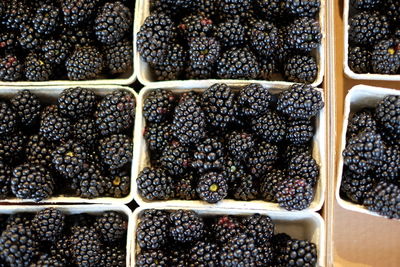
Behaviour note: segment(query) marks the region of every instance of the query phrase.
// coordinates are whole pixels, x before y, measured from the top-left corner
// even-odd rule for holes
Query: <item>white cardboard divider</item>
[[[344,0],[343,22],[344,24],[344,60],[343,64],[344,68],[344,72],[348,77],[352,79],[365,80],[379,80],[396,81],[400,81],[400,74],[378,74],[368,73],[362,74],[356,73],[352,70],[350,68],[348,64],[349,48],[349,23],[352,13],[353,15],[355,10],[350,4],[350,0]]]
[[[135,227],[133,217],[132,211],[128,207],[124,205],[109,205],[96,204],[92,205],[27,205],[23,206],[5,205],[1,206],[0,210],[0,214],[6,214],[29,213],[35,213],[42,210],[46,208],[55,208],[63,212],[64,214],[69,215],[85,213],[96,215],[102,214],[103,212],[110,211],[115,211],[123,214],[127,216],[128,222],[127,236],[126,253],[126,267],[130,266],[131,258],[131,253],[132,249],[131,246],[133,242],[133,237],[132,233],[136,232],[131,228]]]
[[[137,0],[136,15],[134,25],[134,38],[135,72],[136,70],[138,80],[144,85],[150,85],[154,83],[158,84],[159,87],[167,86],[178,83],[180,84],[185,83],[190,84],[194,82],[204,82],[219,83],[223,82],[226,83],[241,82],[260,83],[264,85],[277,86],[287,86],[293,84],[292,82],[282,81],[249,80],[240,80],[228,79],[224,80],[220,79],[194,80],[185,80],[163,81],[157,81],[149,64],[142,60],[138,51],[136,43],[137,38],[137,34],[140,30],[141,25],[143,24],[145,20],[150,14],[150,0]],[[312,54],[316,59],[318,67],[317,79],[311,85],[315,87],[320,85],[323,81],[325,70],[325,57],[326,37],[325,14],[326,0],[321,0],[321,6],[318,19],[321,29],[322,36],[321,43],[318,49],[313,50]]]
[[[95,94],[98,95],[103,96],[110,93],[115,90],[122,90],[127,91],[135,96],[136,106],[135,117],[137,113],[137,109],[138,95],[132,88],[115,85],[111,86],[104,85],[78,86],[59,86],[33,87],[26,87],[22,86],[14,87],[10,87],[0,86],[0,99],[8,99],[13,97],[18,91],[26,89],[31,91],[34,94],[39,97],[40,100],[48,104],[55,104],[58,97],[64,89],[76,87],[86,88],[94,90]],[[101,197],[99,198],[89,199],[71,196],[54,196],[39,202],[40,203],[91,203],[89,204],[97,203],[120,204],[129,204],[133,199],[133,195],[132,188],[137,186],[135,185],[133,179],[134,171],[133,173],[135,158],[132,159],[130,193],[126,196],[122,198]],[[37,203],[32,200],[12,197],[7,199],[0,200],[0,204],[5,203],[19,204],[28,203]],[[132,137],[132,142],[134,143],[133,139],[135,130],[133,130]]]
[[[131,228],[133,232],[132,236],[131,255],[131,266],[136,266],[136,253],[141,251],[137,243],[136,233],[141,214],[146,210],[153,208],[159,210],[176,210],[180,209],[185,210],[193,210],[201,216],[203,217],[227,215],[242,216],[249,216],[256,213],[270,216],[275,225],[275,233],[287,233],[293,238],[310,241],[316,244],[317,248],[318,258],[317,266],[325,266],[325,245],[326,236],[325,238],[325,224],[323,218],[318,213],[312,212],[301,212],[291,213],[280,211],[250,210],[236,209],[224,210],[226,209],[217,208],[211,209],[202,207],[200,208],[184,208],[179,206],[171,207],[156,207],[149,205],[151,206],[137,208],[133,213],[132,224]]]
[[[374,212],[369,211],[367,208],[362,205],[356,204],[348,200],[342,198],[340,194],[340,190],[342,179],[344,163],[342,153],[346,146],[346,136],[348,124],[351,114],[364,108],[375,108],[380,100],[382,100],[385,96],[390,95],[400,95],[400,91],[393,89],[389,89],[377,87],[368,86],[364,85],[357,85],[352,88],[348,93],[345,100],[345,106],[343,120],[344,120],[343,125],[341,136],[340,154],[337,169],[336,191],[335,192],[337,201],[339,205],[345,209],[370,215],[382,217],[382,216]]]
[[[132,178],[134,181],[133,189],[134,198],[139,205],[149,205],[165,207],[173,206],[200,207],[207,207],[211,209],[217,208],[226,209],[237,208],[248,209],[283,210],[277,203],[273,203],[260,200],[248,201],[241,201],[230,199],[224,199],[215,204],[211,204],[201,200],[178,200],[156,201],[149,201],[141,197],[138,191],[136,180],[138,175],[142,169],[150,165],[149,153],[143,133],[146,126],[144,118],[142,114],[143,104],[148,94],[153,90],[160,88],[169,90],[177,94],[181,94],[192,90],[202,92],[214,83],[210,81],[204,81],[201,83],[191,84],[185,83],[186,84],[176,83],[169,85],[159,86],[159,84],[153,84],[142,89],[138,97],[135,133],[134,158],[136,161],[133,167]],[[316,211],[320,210],[324,202],[327,174],[326,158],[327,154],[326,141],[326,107],[316,117],[315,134],[313,140],[313,149],[312,153],[314,158],[320,167],[320,176],[315,191],[314,199],[307,210],[312,211]],[[289,87],[285,86],[264,86],[264,87],[274,93],[280,92]],[[232,83],[228,83],[224,82],[235,89],[249,84],[240,82]],[[324,94],[323,89],[318,89],[323,96]]]

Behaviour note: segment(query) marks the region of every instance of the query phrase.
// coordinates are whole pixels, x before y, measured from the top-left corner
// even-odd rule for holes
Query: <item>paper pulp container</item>
[[[310,212],[302,212],[290,213],[279,211],[251,210],[233,209],[227,210],[219,208],[210,209],[202,207],[197,208],[171,207],[153,207],[149,206],[137,208],[134,212],[132,219],[132,227],[133,235],[131,249],[132,249],[131,262],[131,266],[136,266],[136,253],[140,251],[140,248],[137,243],[136,233],[141,214],[146,210],[153,208],[160,210],[176,210],[180,209],[187,210],[192,210],[197,213],[202,217],[213,217],[225,215],[244,216],[250,216],[256,213],[270,216],[275,225],[275,233],[287,233],[293,238],[310,241],[316,244],[317,248],[318,258],[317,266],[325,266],[325,226],[324,221],[318,213]]]
[[[341,141],[340,152],[344,150],[346,146],[346,136],[349,119],[351,114],[364,108],[375,108],[380,100],[389,95],[400,95],[400,91],[392,89],[388,89],[382,88],[363,85],[357,85],[350,90],[347,95],[345,101],[345,105],[343,121],[343,127],[341,135]],[[346,199],[343,199],[340,194],[340,189],[342,178],[344,163],[342,153],[340,153],[337,169],[338,169],[337,176],[336,193],[336,198],[340,206],[348,210],[376,216],[383,217],[378,214],[370,211],[362,205],[356,204]]]
[[[44,103],[49,104],[56,103],[58,97],[64,89],[78,86],[55,86],[35,87],[9,87],[0,86],[0,99],[11,99],[18,91],[26,89],[29,90],[37,96]],[[131,188],[130,192],[126,197],[120,198],[104,197],[89,199],[71,196],[65,196],[63,195],[50,197],[49,199],[45,199],[39,202],[42,203],[97,203],[120,204],[127,204],[133,200],[133,195],[132,188],[135,186],[132,177],[131,180]],[[136,109],[137,107],[137,93],[132,88],[119,86],[93,85],[89,86],[79,86],[83,88],[93,89],[96,95],[103,96],[110,93],[115,90],[122,90],[127,91],[133,95],[134,95],[136,102]],[[31,203],[35,201],[31,200],[28,200],[13,197],[4,200],[0,200],[0,203],[16,203],[20,204],[25,203]],[[131,169],[131,177],[133,176],[133,166]],[[135,161],[133,157],[132,162],[132,166]],[[132,141],[133,137],[134,133],[132,133]]]
[[[106,205],[97,204],[93,205],[62,205],[64,206],[56,205],[31,205],[22,206],[6,205],[0,207],[0,214],[5,214],[30,213],[36,213],[46,208],[55,208],[61,211],[66,215],[69,215],[85,213],[96,215],[99,215],[107,211],[115,211],[125,215],[128,220],[127,238],[126,249],[126,266],[130,266],[131,258],[131,247],[133,238],[133,217],[132,212],[127,206],[123,205]]]
[[[191,83],[201,81],[216,83],[219,82],[252,82],[261,83],[265,85],[270,85],[275,86],[280,85],[285,86],[293,84],[292,82],[280,81],[250,80],[223,80],[219,79],[197,80],[158,81],[152,72],[151,68],[148,63],[144,62],[141,58],[137,49],[136,41],[137,39],[137,34],[140,30],[141,26],[150,13],[150,0],[138,0],[136,8],[134,27],[134,43],[135,65],[135,69],[137,72],[137,79],[144,85],[149,85],[153,83],[160,84],[157,86],[167,86],[177,82],[181,83]],[[322,83],[325,71],[325,53],[326,37],[325,12],[326,0],[321,0],[321,6],[318,21],[319,19],[322,36],[320,47],[312,51],[313,55],[316,59],[318,67],[318,72],[317,77],[313,84],[314,88]]]
[[[150,166],[149,151],[147,147],[146,141],[143,135],[146,125],[145,119],[142,114],[143,105],[144,101],[150,92],[159,88],[167,89],[177,94],[182,94],[185,92],[193,90],[202,92],[214,83],[209,81],[207,85],[205,81],[199,85],[181,84],[177,82],[171,85],[167,85],[160,87],[156,83],[141,90],[138,98],[138,102],[135,132],[134,157],[136,161],[133,168],[133,172],[132,176],[134,181],[133,189],[134,198],[140,206],[151,204],[157,206],[167,207],[171,206],[202,207],[230,209],[240,207],[244,209],[255,209],[278,210],[282,210],[277,203],[273,203],[260,200],[248,201],[241,201],[229,199],[225,199],[214,204],[211,204],[201,200],[178,200],[156,201],[149,201],[141,197],[137,189],[136,179],[141,170],[146,167]],[[326,151],[326,109],[324,108],[317,116],[315,122],[315,132],[313,140],[313,149],[312,153],[314,158],[320,167],[320,176],[315,191],[314,199],[307,210],[314,211],[320,210],[324,202],[327,174]],[[263,86],[270,91],[275,94],[281,92],[288,88],[282,85],[279,87]],[[242,83],[229,83],[227,84],[238,91],[238,88],[247,85]],[[322,89],[318,89],[322,94]]]

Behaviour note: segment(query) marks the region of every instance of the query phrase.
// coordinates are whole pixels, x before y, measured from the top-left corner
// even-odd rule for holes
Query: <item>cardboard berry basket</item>
[[[56,103],[58,97],[62,91],[68,88],[78,87],[91,89],[99,96],[104,96],[116,90],[123,90],[129,92],[135,97],[136,105],[137,110],[137,93],[132,88],[115,85],[113,86],[102,85],[80,86],[63,86],[32,87],[19,86],[17,87],[4,87],[0,86],[0,99],[11,99],[18,91],[26,89],[29,90],[38,97],[43,103],[48,104]],[[102,197],[92,199],[88,199],[74,196],[59,195],[48,198],[41,201],[38,203],[96,203],[119,204],[127,204],[133,200],[133,195],[132,188],[135,186],[132,178],[131,178],[130,185],[130,191],[128,195],[122,198]],[[21,199],[14,197],[9,197],[11,198],[0,200],[0,203],[11,203],[16,204],[31,203],[35,201],[28,199]],[[133,176],[133,165],[131,168],[131,177]],[[131,137],[133,141],[134,130]],[[132,162],[132,166],[135,161],[133,157]]]
[[[200,200],[177,200],[155,201],[149,201],[141,197],[137,189],[136,179],[141,170],[146,167],[150,166],[149,152],[147,146],[146,141],[143,135],[146,125],[145,119],[142,114],[142,110],[144,101],[150,92],[156,89],[167,89],[176,94],[182,94],[185,92],[193,90],[202,92],[214,83],[209,81],[198,84],[183,84],[177,83],[170,85],[159,86],[155,84],[148,86],[141,90],[138,99],[135,134],[134,153],[134,157],[136,161],[133,168],[133,176],[134,184],[132,188],[135,200],[140,206],[150,204],[155,206],[168,207],[172,206],[201,207],[228,209],[235,208],[250,209],[283,210],[277,203],[273,203],[260,200],[246,201],[241,201],[229,199],[225,199],[213,204]],[[316,117],[315,122],[315,133],[312,141],[313,147],[312,154],[320,168],[320,175],[316,186],[314,198],[310,206],[307,210],[312,211],[319,211],[323,205],[325,193],[327,174],[327,167],[326,158],[327,154],[326,139],[326,109],[324,107]],[[287,88],[287,86],[263,86],[274,94],[281,92]],[[235,90],[247,85],[246,83],[226,83]],[[323,89],[318,89],[323,94]]]
[[[131,252],[132,238],[134,232],[132,228],[134,227],[133,222],[133,217],[132,212],[127,206],[123,205],[111,205],[95,204],[93,205],[29,205],[22,206],[6,205],[2,205],[0,209],[0,214],[8,214],[8,215],[20,213],[32,213],[34,214],[46,208],[54,208],[59,210],[66,215],[71,215],[85,213],[93,215],[99,215],[104,212],[111,211],[115,211],[119,213],[123,214],[127,217],[128,221],[128,225],[126,241],[126,266],[130,266],[131,256]]]
[[[315,243],[317,247],[318,259],[317,266],[325,266],[325,224],[323,218],[318,213],[312,212],[302,212],[290,213],[279,211],[251,210],[235,209],[226,210],[219,208],[210,209],[202,207],[194,208],[186,208],[178,206],[164,207],[156,207],[148,206],[146,207],[139,207],[133,212],[132,221],[132,243],[131,247],[132,251],[131,260],[131,266],[135,266],[136,258],[136,253],[140,251],[140,248],[137,244],[137,237],[136,233],[141,214],[146,210],[153,208],[159,210],[176,210],[180,209],[185,210],[192,210],[197,213],[202,217],[221,216],[225,215],[244,216],[250,216],[256,213],[263,215],[267,215],[271,218],[275,225],[275,233],[287,233],[293,238],[305,240]]]
[[[358,212],[370,215],[382,217],[382,216],[374,212],[369,211],[366,207],[363,206],[342,198],[340,192],[344,163],[342,152],[346,146],[346,136],[349,119],[351,114],[364,108],[371,108],[376,106],[380,100],[389,95],[400,95],[400,91],[393,89],[387,89],[378,87],[374,87],[365,85],[357,85],[350,90],[347,95],[345,101],[345,106],[343,118],[343,127],[341,135],[341,141],[339,159],[337,169],[337,181],[335,194],[339,205],[343,208],[351,211]]]
[[[227,83],[232,82],[252,82],[261,83],[265,85],[282,86],[293,84],[292,82],[282,81],[251,80],[238,80],[230,79],[224,80],[218,79],[196,80],[185,80],[163,81],[157,81],[149,64],[142,60],[137,49],[136,40],[137,42],[137,35],[140,30],[141,25],[143,24],[145,20],[150,14],[150,0],[138,0],[137,3],[134,24],[134,50],[135,68],[138,80],[144,85],[149,85],[155,83],[159,84],[159,86],[167,86],[179,82],[179,83],[186,82],[190,84],[195,81],[200,82],[214,82],[212,83],[223,82]],[[320,47],[313,50],[312,54],[316,59],[318,68],[317,79],[311,84],[315,87],[320,85],[323,81],[325,70],[325,59],[326,37],[326,27],[325,23],[326,13],[326,0],[321,0],[321,5],[318,20],[320,24],[322,37]]]

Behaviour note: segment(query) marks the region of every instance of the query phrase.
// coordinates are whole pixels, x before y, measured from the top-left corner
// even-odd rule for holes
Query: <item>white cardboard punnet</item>
[[[134,95],[136,102],[136,111],[138,99],[137,94],[132,88],[115,85],[108,85],[72,86],[59,86],[33,87],[20,86],[10,87],[0,86],[0,98],[4,99],[8,99],[14,96],[18,91],[26,89],[29,90],[36,95],[45,103],[55,103],[59,95],[64,89],[76,87],[88,88],[94,90],[95,94],[98,95],[103,96],[115,90],[122,90],[127,91],[133,95]],[[69,196],[56,196],[45,199],[39,202],[44,204],[49,203],[91,203],[126,204],[130,203],[133,199],[133,193],[132,189],[135,185],[133,179],[133,169],[135,158],[132,158],[132,164],[131,173],[130,192],[126,197],[120,198],[103,197],[91,199]],[[32,200],[26,200],[13,197],[8,199],[0,200],[0,204],[5,203],[19,204],[28,203],[37,203]],[[132,134],[132,139],[133,141],[134,132]],[[137,112],[135,111],[135,117]]]
[[[142,89],[138,97],[135,133],[134,155],[135,163],[133,167],[132,178],[134,181],[133,189],[134,199],[141,205],[149,205],[167,207],[172,206],[201,207],[230,209],[240,207],[244,209],[255,209],[278,210],[282,210],[278,204],[260,200],[248,201],[241,201],[229,199],[225,199],[215,204],[211,204],[200,200],[193,200],[189,201],[185,200],[149,201],[141,197],[137,189],[136,179],[141,170],[146,166],[150,166],[149,153],[146,142],[143,136],[143,133],[146,126],[142,111],[144,101],[149,93],[153,90],[160,88],[169,90],[175,93],[180,94],[192,90],[202,92],[214,83],[210,81],[203,81],[202,83],[188,84],[175,83],[170,85],[159,86],[159,84],[153,84]],[[313,149],[312,153],[314,158],[320,167],[320,176],[316,187],[314,199],[307,210],[314,211],[320,210],[324,201],[327,175],[326,158],[326,107],[316,116],[316,129],[313,141]],[[282,86],[263,86],[267,89],[274,93],[280,92],[289,87],[281,85]],[[226,83],[231,87],[236,88],[246,86],[248,83],[235,82],[237,83]],[[318,89],[323,96],[324,94],[323,89]]]
[[[231,79],[223,80],[219,79],[197,80],[185,80],[163,81],[158,82],[154,77],[151,69],[148,63],[144,62],[141,58],[137,49],[136,41],[137,39],[137,34],[140,30],[141,26],[150,13],[150,0],[137,0],[137,5],[135,16],[136,14],[134,25],[134,48],[135,72],[136,70],[138,80],[144,85],[149,85],[155,83],[160,87],[168,86],[177,83],[181,84],[185,83],[190,84],[194,82],[210,82],[215,83],[222,82],[226,83],[233,82],[247,82],[260,83],[264,85],[281,86],[287,86],[293,84],[292,82],[280,81],[250,80],[229,80]],[[313,54],[316,58],[318,66],[318,72],[316,80],[311,84],[315,87],[322,83],[325,71],[325,49],[326,45],[325,16],[325,6],[326,0],[321,0],[321,6],[318,20],[321,27],[322,37],[321,44],[318,49],[314,49]]]

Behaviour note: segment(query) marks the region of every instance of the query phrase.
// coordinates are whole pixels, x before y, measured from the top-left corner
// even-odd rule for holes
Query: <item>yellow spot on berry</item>
[[[115,177],[113,181],[113,185],[115,186],[119,186],[121,182],[121,178],[119,177]]]
[[[212,184],[209,189],[210,189],[211,192],[216,192],[218,189],[218,185],[216,184]]]

